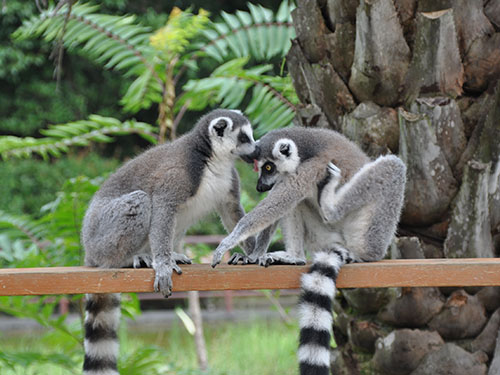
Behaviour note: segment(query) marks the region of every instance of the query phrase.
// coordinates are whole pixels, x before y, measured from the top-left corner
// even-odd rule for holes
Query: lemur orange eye
[[[265,166],[266,171],[271,171],[272,168],[271,165],[269,165],[269,164]]]

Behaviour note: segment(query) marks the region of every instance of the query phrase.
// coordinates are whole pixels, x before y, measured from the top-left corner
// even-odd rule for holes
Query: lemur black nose
[[[253,152],[249,154],[243,155],[241,155],[242,160],[243,160],[248,163],[251,164],[253,163],[255,159],[259,159],[260,153],[260,147],[257,145],[255,145],[255,148]]]
[[[259,181],[258,182],[256,188],[257,191],[260,192],[265,192],[270,190],[273,186],[274,185],[271,185],[265,184]]]

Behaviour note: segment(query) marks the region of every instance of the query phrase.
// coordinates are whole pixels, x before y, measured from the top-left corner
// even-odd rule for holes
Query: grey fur
[[[154,147],[125,164],[107,179],[93,198],[85,215],[81,236],[85,251],[85,265],[106,268],[133,266],[138,267],[142,262],[155,270],[155,290],[168,297],[171,293],[172,285],[171,277],[173,270],[182,273],[177,263],[190,263],[190,259],[182,254],[182,240],[187,229],[198,220],[214,211],[218,213],[227,231],[231,231],[244,214],[240,201],[239,177],[233,164],[238,157],[252,153],[255,149],[251,126],[247,118],[239,112],[230,110],[215,110],[202,117],[191,132],[172,142]],[[92,374],[99,374],[99,360],[90,356],[85,365],[92,368]],[[252,252],[256,240],[250,237],[243,245],[245,251]],[[102,359],[102,373],[112,365],[113,356]],[[88,296],[90,305],[97,295]],[[93,350],[91,342],[89,353]],[[90,320],[89,327],[95,322]]]
[[[403,200],[405,177],[405,166],[398,157],[385,155],[373,162],[353,143],[340,134],[331,130],[296,127],[274,131],[267,134],[257,142],[261,169],[259,181],[262,190],[272,188],[267,197],[240,221],[233,232],[221,242],[214,254],[213,266],[217,264],[221,255],[249,236],[257,234],[278,221],[284,233],[285,248],[293,259],[301,258],[305,261],[304,248],[314,251],[329,247],[334,242],[350,250],[357,261],[370,261],[382,258],[395,231]],[[268,160],[278,167],[292,159],[287,150],[279,161],[272,151],[283,140],[289,140],[296,145],[298,158],[291,171],[279,172],[267,176],[262,168]],[[252,254],[247,254],[254,262],[263,257],[258,263],[267,264],[266,246],[258,246]],[[257,238],[258,244],[267,244],[268,237],[274,231],[266,230]],[[340,168],[340,175],[332,176],[327,167],[330,163]],[[236,256],[232,261],[243,259]]]

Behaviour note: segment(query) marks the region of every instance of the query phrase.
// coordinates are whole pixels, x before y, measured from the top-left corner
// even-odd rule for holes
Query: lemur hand
[[[155,272],[154,291],[162,293],[164,297],[169,297],[172,293],[172,272],[174,271],[178,274],[182,274],[182,270],[180,268],[176,263],[174,259],[169,263],[160,262],[158,263],[154,261],[152,265]]]
[[[211,264],[213,268],[220,263],[225,253],[230,250],[236,246],[236,244],[233,244],[229,237],[226,237],[219,245],[214,252],[213,259]]]

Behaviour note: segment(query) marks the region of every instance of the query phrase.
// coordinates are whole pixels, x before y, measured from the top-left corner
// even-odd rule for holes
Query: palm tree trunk
[[[500,257],[500,0],[298,0],[293,19],[297,35],[287,58],[288,68],[301,103],[296,120],[298,125],[328,127],[341,132],[356,142],[372,157],[389,152],[399,154],[409,167],[405,206],[397,238],[390,250],[391,257]],[[335,308],[334,332],[338,346],[333,355],[332,369],[338,374],[358,374],[364,370],[370,373],[427,374],[438,365],[455,374],[497,374],[500,358],[500,317],[500,288],[440,289],[436,288],[344,291]],[[430,338],[428,330],[435,330]]]

